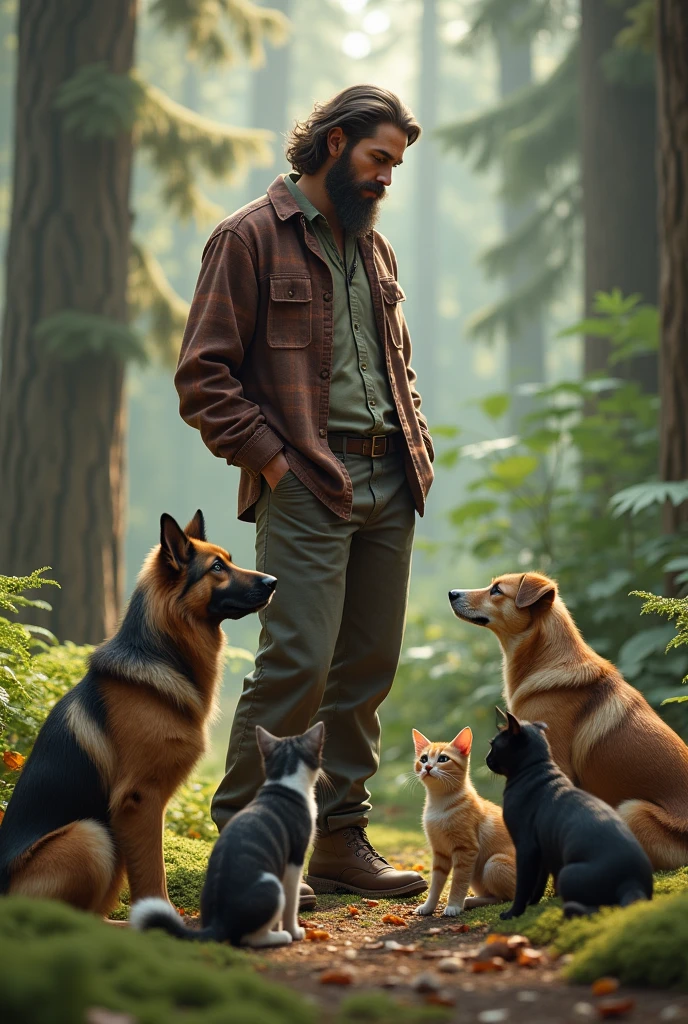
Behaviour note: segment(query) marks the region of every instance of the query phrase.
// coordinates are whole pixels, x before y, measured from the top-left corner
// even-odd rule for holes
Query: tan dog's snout
[[[448,592],[449,601],[453,611],[457,617],[475,624],[485,626],[490,622],[489,617],[485,614],[483,609],[475,604],[471,599],[472,595],[481,595],[483,591],[466,591],[457,589],[453,589]]]

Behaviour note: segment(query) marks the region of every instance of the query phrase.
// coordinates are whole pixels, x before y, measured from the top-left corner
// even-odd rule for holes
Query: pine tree
[[[209,206],[196,181],[201,172],[220,179],[240,164],[269,158],[269,133],[225,126],[194,114],[139,77],[132,64],[138,11],[131,0],[66,0],[47,9],[37,0],[21,0],[19,7],[13,207],[8,252],[0,405],[0,563],[5,573],[23,575],[35,564],[50,564],[62,587],[49,623],[59,637],[98,643],[115,625],[122,595],[123,479],[124,451],[123,386],[126,361],[162,354],[170,360],[184,319],[184,308],[141,241],[131,244],[130,179],[135,146],[158,173],[167,209],[178,218],[198,214]],[[263,37],[279,38],[287,28],[282,15],[244,0],[153,0],[150,9],[165,30],[185,34],[191,55],[208,62],[226,60],[239,51],[258,61]],[[145,333],[131,325],[132,314],[146,316]]]

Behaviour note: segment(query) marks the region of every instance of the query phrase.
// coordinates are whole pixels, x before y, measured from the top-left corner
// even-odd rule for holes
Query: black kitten
[[[314,834],[316,817],[315,786],[320,774],[324,726],[319,722],[301,736],[278,739],[259,726],[255,728],[258,744],[264,759],[266,779],[255,798],[226,825],[213,848],[201,896],[201,930],[188,929],[170,903],[156,898],[141,900],[131,908],[130,925],[140,930],[161,928],[180,938],[222,942],[257,947],[281,945],[304,938],[304,931],[298,924],[299,891],[305,856]]]
[[[653,877],[650,861],[631,831],[615,810],[601,800],[575,787],[553,760],[543,723],[521,722],[508,712],[507,725],[493,738],[486,762],[491,771],[507,776],[503,805],[504,820],[516,848],[517,874],[516,892],[512,908],[499,916],[504,919],[520,916],[529,904],[536,904],[541,900],[550,874],[554,876],[556,892],[563,899],[565,916],[594,912],[602,905],[627,905],[637,900],[652,897]]]

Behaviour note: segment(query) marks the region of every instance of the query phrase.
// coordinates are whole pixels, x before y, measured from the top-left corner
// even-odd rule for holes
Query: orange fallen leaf
[[[1,824],[5,814],[5,811],[2,809],[0,809],[0,824]]]
[[[444,992],[433,992],[425,996],[425,1004],[453,1007],[456,1003],[456,999],[448,993]]]
[[[330,984],[346,986],[352,984],[355,979],[354,973],[349,969],[342,968],[338,969],[330,969],[323,972],[319,978],[320,983],[325,984]]]
[[[472,973],[482,973],[494,971],[501,971],[505,969],[505,962],[503,958],[499,957],[493,957],[489,959],[472,961],[471,968]]]
[[[539,951],[529,948],[523,948],[519,950],[517,961],[520,966],[528,967],[532,968],[537,966],[542,962],[543,954]]]
[[[619,982],[616,978],[610,977],[602,977],[593,982],[591,987],[592,993],[596,996],[605,996],[610,995],[618,990],[619,986]]]
[[[350,916],[355,917],[360,916],[360,909],[353,905],[349,905],[347,909]]]
[[[306,941],[326,941],[331,939],[331,934],[325,930],[317,929],[307,929],[305,937]]]
[[[361,901],[369,907],[375,907],[379,905],[379,900],[369,899],[364,899]]]
[[[610,998],[601,1000],[598,1006],[598,1012],[603,1019],[610,1019],[623,1016],[630,1012],[635,1007],[635,1000],[631,998]]]
[[[416,864],[410,869],[414,871],[421,872],[425,870],[425,865],[421,864]]]
[[[15,751],[10,751],[8,750],[3,753],[3,760],[5,765],[11,770],[18,770],[25,764],[25,757],[21,754]]]
[[[192,838],[193,839],[199,839],[201,838],[201,834],[197,831],[193,829],[189,829],[187,833],[188,837]]]
[[[407,922],[402,918],[397,915],[393,914],[387,914],[382,917],[382,923],[390,924],[401,927],[408,928]]]
[[[470,926],[467,924],[462,924],[456,925],[449,926],[447,930],[451,932],[458,933],[466,933],[470,931]]]

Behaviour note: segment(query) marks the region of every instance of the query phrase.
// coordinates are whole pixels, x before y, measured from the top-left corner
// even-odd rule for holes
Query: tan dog
[[[626,683],[614,665],[594,652],[584,640],[559,595],[555,581],[536,573],[501,575],[487,588],[448,593],[456,617],[493,630],[503,650],[505,700],[510,711],[519,718],[546,722],[554,759],[574,783],[616,808],[645,849],[655,869],[671,869],[688,864],[688,747],[660,718],[636,689]]]

